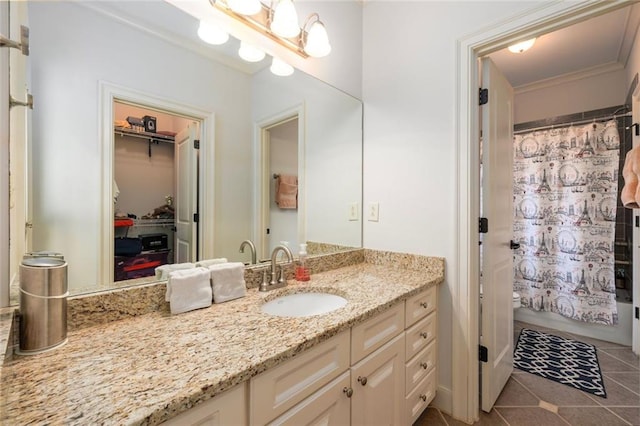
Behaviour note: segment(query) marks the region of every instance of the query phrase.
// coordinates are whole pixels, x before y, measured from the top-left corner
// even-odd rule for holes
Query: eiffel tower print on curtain
[[[614,239],[619,159],[619,137],[616,120],[605,123],[593,123],[583,126],[569,126],[522,134],[514,136],[514,240],[520,244],[520,249],[515,251],[514,290],[520,294],[524,306],[534,310],[550,311],[578,320],[592,323],[617,324],[615,296],[614,261],[613,243]]]

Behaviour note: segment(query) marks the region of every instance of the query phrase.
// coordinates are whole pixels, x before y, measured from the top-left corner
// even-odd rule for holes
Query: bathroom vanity
[[[437,287],[444,279],[444,259],[380,252],[365,251],[365,262],[313,275],[311,281],[301,284],[291,280],[287,287],[266,293],[251,289],[245,298],[174,316],[161,311],[72,331],[66,345],[48,353],[5,361],[2,370],[2,387],[0,403],[0,422],[13,423],[46,422],[69,424],[198,424],[206,419],[216,424],[304,424],[312,419],[325,418],[329,424],[370,424],[373,419],[393,424],[411,424],[435,396],[436,382]],[[262,304],[281,295],[315,291],[337,294],[347,299],[347,305],[328,314],[298,318],[272,316],[261,311]]]

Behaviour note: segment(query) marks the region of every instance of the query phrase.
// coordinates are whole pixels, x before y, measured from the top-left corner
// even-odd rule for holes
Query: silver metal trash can
[[[67,277],[67,264],[62,255],[50,252],[26,253],[20,266],[20,321],[19,354],[35,354],[62,345],[67,341],[67,298],[68,294]]]

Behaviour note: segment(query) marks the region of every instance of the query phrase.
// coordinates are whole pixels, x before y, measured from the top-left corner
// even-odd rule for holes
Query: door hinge
[[[194,140],[194,149],[200,149],[200,140]]]
[[[488,89],[479,88],[479,105],[484,105],[488,103]]]
[[[488,219],[486,218],[479,218],[479,233],[487,233],[488,231]]]
[[[482,362],[488,362],[488,351],[487,347],[480,345],[479,348],[479,360]]]
[[[640,307],[635,307],[635,319],[640,319]]]
[[[269,235],[270,233],[270,228],[267,228],[266,230],[266,234]]]
[[[194,223],[198,223],[199,221],[199,215],[198,213],[194,213],[193,216],[193,221]]]
[[[635,219],[635,227],[640,227],[640,216],[636,216]]]

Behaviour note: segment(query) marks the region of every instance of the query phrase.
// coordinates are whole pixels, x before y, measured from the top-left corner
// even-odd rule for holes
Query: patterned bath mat
[[[592,345],[525,328],[521,330],[514,352],[514,366],[519,369],[578,389],[601,397],[606,398],[606,393],[600,368],[598,362],[596,348]]]

